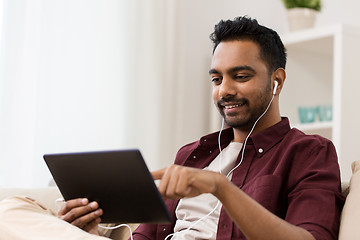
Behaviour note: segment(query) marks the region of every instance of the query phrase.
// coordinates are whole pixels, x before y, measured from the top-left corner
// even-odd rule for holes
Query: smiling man
[[[274,71],[269,71],[265,62],[260,59],[260,48],[254,41],[246,40],[242,40],[224,41],[219,43],[215,49],[212,61],[212,69],[209,71],[213,82],[213,97],[216,104],[227,125],[232,127],[237,133],[234,140],[240,142],[244,141],[245,137],[249,132],[256,120],[264,112],[272,97],[272,92],[275,80],[282,87],[285,77],[284,67],[279,68]],[[270,105],[270,108],[257,125],[254,133],[273,125],[281,120],[277,102],[279,97],[275,97],[275,104]],[[276,79],[272,82],[271,78]]]
[[[152,173],[155,179],[162,179],[158,190],[168,199],[167,204],[176,220],[172,225],[141,225],[133,236],[139,239],[162,239],[170,233],[174,239],[310,239],[337,239],[340,213],[343,203],[343,198],[340,192],[340,176],[336,153],[333,145],[330,141],[319,136],[306,135],[297,129],[291,129],[287,118],[281,118],[279,107],[279,95],[284,85],[286,57],[284,46],[276,32],[258,24],[256,20],[245,17],[239,17],[232,21],[220,21],[211,37],[214,43],[214,47],[210,73],[213,86],[213,100],[229,129],[205,136],[198,141],[188,144],[178,151],[174,166]]]
[[[283,88],[286,76],[285,68],[286,62],[285,48],[276,32],[258,24],[256,20],[246,17],[240,17],[233,20],[220,21],[211,37],[214,43],[212,62],[209,72],[213,86],[213,100],[228,127],[218,132],[204,136],[197,141],[186,145],[180,149],[172,166],[152,173],[154,178],[161,180],[159,190],[164,197],[174,220],[171,224],[141,224],[133,235],[134,239],[211,239],[228,240],[233,239],[302,240],[326,240],[337,239],[340,213],[345,200],[340,192],[340,176],[336,153],[333,144],[328,140],[319,136],[307,135],[296,129],[291,129],[287,118],[281,117],[279,109],[279,95]],[[58,214],[61,219],[91,233],[98,234],[97,228],[102,212],[97,203],[90,203],[85,199],[75,199],[67,202]],[[81,234],[60,223],[61,228],[68,229],[56,235],[60,239]],[[56,225],[53,219],[52,228]],[[48,238],[55,239],[53,235]]]

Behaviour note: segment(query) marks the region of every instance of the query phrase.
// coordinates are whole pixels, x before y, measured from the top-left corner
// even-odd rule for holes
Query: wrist
[[[228,187],[229,183],[230,184],[232,183],[227,179],[225,175],[218,173],[215,177],[215,183],[216,187],[214,192],[212,194],[220,200],[223,196],[225,192]]]

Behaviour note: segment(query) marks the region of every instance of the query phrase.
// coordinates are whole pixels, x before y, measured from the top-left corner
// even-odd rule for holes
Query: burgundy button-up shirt
[[[281,122],[250,137],[246,146],[242,164],[233,172],[232,182],[268,210],[290,223],[308,230],[317,240],[322,239],[326,240],[337,239],[340,214],[344,201],[340,188],[340,175],[336,152],[332,143],[328,140],[319,136],[306,135],[297,129],[290,129],[288,118],[283,118]],[[219,154],[218,143],[218,132],[203,137],[198,141],[186,145],[179,150],[175,160],[175,164],[199,168],[205,168]],[[166,204],[172,215],[174,222],[170,224],[141,224],[134,234],[134,239],[163,239],[173,231],[176,219],[175,210],[179,201],[167,199]],[[246,239],[223,208],[222,208],[219,219],[217,233],[217,240]],[[233,132],[231,128],[223,131],[221,137],[222,148],[226,147],[233,138]],[[241,155],[240,153],[236,163],[240,161]]]

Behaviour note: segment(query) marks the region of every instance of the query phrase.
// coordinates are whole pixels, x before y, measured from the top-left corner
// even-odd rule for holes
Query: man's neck
[[[270,118],[273,119],[269,121],[269,119],[265,118],[259,120],[252,133],[251,132],[251,136],[264,130],[276,124],[281,121],[281,117],[280,115],[275,118]],[[249,130],[248,128],[244,129],[237,128],[233,128],[234,136],[234,142],[239,142],[243,143],[249,134],[251,130],[252,126],[251,127]]]

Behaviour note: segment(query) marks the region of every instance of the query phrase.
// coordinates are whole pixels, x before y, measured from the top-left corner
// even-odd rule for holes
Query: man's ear
[[[281,91],[284,84],[286,78],[286,74],[285,69],[281,68],[278,68],[278,69],[274,71],[272,75],[272,79],[275,81],[277,81],[278,85],[276,91],[275,90],[275,95],[279,95]]]

